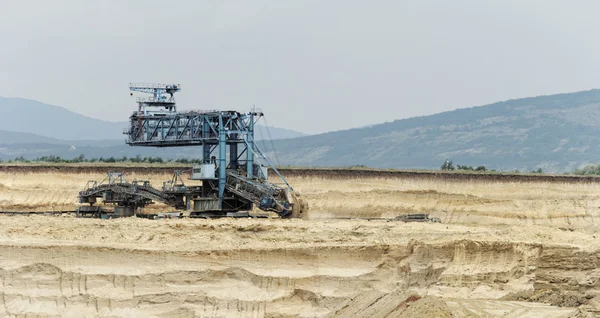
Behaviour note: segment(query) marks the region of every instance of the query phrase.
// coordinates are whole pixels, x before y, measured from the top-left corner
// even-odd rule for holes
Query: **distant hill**
[[[5,118],[0,135],[0,144],[13,143],[48,143],[53,144],[60,143],[60,139],[68,142],[62,142],[68,144],[74,141],[85,140],[92,141],[111,140],[110,145],[117,141],[121,143],[125,137],[122,133],[127,126],[127,118],[122,118],[121,122],[109,122],[81,115],[61,107],[46,104],[32,100],[17,98],[0,98],[0,110]],[[257,139],[267,139],[269,135],[273,139],[293,138],[306,135],[305,134],[287,129],[261,126],[257,125],[256,130]]]
[[[257,127],[257,138],[263,135],[265,140],[258,144],[276,164],[300,166],[343,166],[362,165],[381,168],[438,169],[446,158],[462,165],[484,165],[490,169],[530,171],[540,168],[547,172],[571,171],[585,164],[600,162],[600,89],[580,92],[511,100],[488,105],[455,110],[434,115],[411,118],[361,128],[332,132],[324,134],[277,140],[287,130],[269,129],[273,142],[268,141],[268,132]],[[21,155],[30,158],[51,154],[69,158],[82,154],[88,157],[157,156],[165,158],[194,158],[200,156],[200,151],[194,147],[171,149],[139,148],[126,146],[120,133],[126,124],[100,122],[107,125],[100,129],[113,129],[120,138],[113,140],[98,140],[76,141],[71,129],[53,133],[46,125],[27,123],[21,119],[14,119],[22,124],[8,123],[12,129],[28,130],[24,126],[38,129],[27,133],[41,132],[42,136],[22,135],[3,135],[9,132],[0,132],[0,158],[11,159]],[[55,106],[49,108],[72,119],[96,120],[75,114]],[[61,129],[71,125],[60,116],[46,110],[45,116],[59,123]],[[0,108],[5,107],[8,99],[0,99]],[[71,141],[58,141],[49,137],[67,139]],[[289,138],[301,133],[291,132]],[[31,118],[41,118],[37,115]]]
[[[0,145],[20,144],[25,143],[39,143],[58,144],[65,143],[65,141],[57,139],[42,136],[30,133],[14,132],[12,131],[0,130]]]
[[[281,139],[287,139],[300,137],[307,136],[307,134],[283,128],[273,127],[269,127],[259,124],[255,126],[255,140],[265,140],[274,139],[272,140]]]
[[[546,171],[569,171],[586,163],[600,162],[600,90],[595,89],[581,92],[510,100],[489,105],[455,110],[434,115],[404,119],[367,127],[340,131],[274,142],[278,161],[283,165],[310,166],[338,166],[361,165],[386,168],[439,168],[446,158],[462,165],[484,165],[491,169],[508,170],[518,169],[522,171],[542,168]]]
[[[78,114],[61,107],[46,104],[32,100],[17,98],[0,98],[0,110],[5,118],[10,118],[10,120],[4,120],[2,129],[6,131],[29,133],[51,138],[66,140],[75,140],[84,139],[91,140],[114,139],[122,139],[122,132],[126,124],[114,122],[103,121]]]

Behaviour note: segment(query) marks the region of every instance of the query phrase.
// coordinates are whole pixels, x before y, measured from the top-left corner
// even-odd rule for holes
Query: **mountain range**
[[[383,168],[426,169],[439,168],[446,159],[462,165],[484,165],[490,169],[530,171],[540,168],[549,172],[570,171],[585,164],[600,162],[600,89],[579,92],[510,100],[487,105],[460,109],[428,116],[409,118],[370,126],[315,135],[308,135],[280,128],[257,127],[257,136],[270,136],[273,142],[263,142],[258,144],[277,165],[335,167],[360,165]],[[57,155],[68,159],[83,153],[86,157],[152,156],[160,156],[164,158],[197,157],[200,152],[194,147],[184,147],[177,150],[129,147],[125,145],[121,133],[127,122],[107,122],[77,114],[60,107],[18,98],[0,98],[0,108],[9,119],[0,132],[0,158],[9,159],[21,156],[32,158],[47,155]],[[80,137],[84,131],[85,139]]]
[[[341,166],[362,165],[384,168],[439,168],[446,159],[462,165],[483,165],[491,169],[528,171],[541,168],[545,171],[554,172],[570,171],[584,164],[600,162],[600,89],[579,92],[510,100],[483,106],[460,109],[428,116],[409,118],[367,127],[327,133],[275,142],[276,155],[282,163],[299,166]]]

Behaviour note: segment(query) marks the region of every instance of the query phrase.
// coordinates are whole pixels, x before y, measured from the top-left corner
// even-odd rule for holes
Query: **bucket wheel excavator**
[[[280,218],[303,218],[308,210],[308,206],[258,147],[254,140],[254,128],[256,121],[264,115],[260,109],[253,109],[249,112],[211,110],[178,112],[173,94],[182,90],[179,84],[129,84],[130,91],[144,93],[150,96],[137,98],[138,108],[129,118],[129,127],[123,132],[127,136],[126,143],[131,146],[150,147],[174,147],[197,146],[202,148],[202,161],[191,169],[190,179],[202,181],[200,186],[185,186],[181,171],[175,171],[172,179],[163,183],[162,189],[155,188],[147,181],[128,182],[123,173],[111,173],[101,182],[90,181],[79,194],[79,201],[82,205],[77,209],[81,216],[99,216],[103,213],[99,202],[114,205],[114,216],[132,216],[137,210],[158,201],[179,210],[188,210],[190,217],[208,217],[243,216],[255,206],[264,211],[275,212]],[[270,179],[281,181],[276,183],[269,180],[269,170],[276,175]]]

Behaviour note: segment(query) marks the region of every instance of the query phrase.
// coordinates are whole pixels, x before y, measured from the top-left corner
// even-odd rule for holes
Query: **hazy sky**
[[[600,1],[511,1],[455,0],[451,1],[353,0],[210,0],[164,1],[0,0],[0,96],[29,98],[56,105],[93,117],[114,121],[125,121],[136,105],[127,88],[129,81],[180,83],[183,89],[178,100],[181,109],[228,109],[247,110],[254,104],[264,110],[269,125],[313,133],[356,127],[514,98],[600,88],[600,42],[598,38]]]

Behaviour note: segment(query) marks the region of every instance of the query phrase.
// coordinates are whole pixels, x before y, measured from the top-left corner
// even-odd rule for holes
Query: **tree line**
[[[0,158],[0,163],[90,163],[168,163],[191,164],[199,164],[203,161],[197,158],[195,159],[182,158],[174,159],[166,159],[159,157],[155,157],[149,156],[143,157],[139,155],[132,157],[123,156],[121,157],[97,157],[87,158],[82,154],[71,159],[63,158],[59,156],[51,155],[38,157],[34,159],[28,159],[22,156],[7,160]],[[455,164],[452,160],[446,159],[440,169],[446,171],[462,170],[463,171],[494,172],[497,170],[491,170],[482,165],[476,166],[471,166]],[[572,172],[573,175],[600,175],[600,164],[589,164]],[[532,171],[530,173],[543,173],[542,167]],[[369,168],[364,165],[355,165],[351,168]],[[516,169],[513,173],[520,173]],[[564,174],[570,174],[568,172]]]
[[[590,165],[583,166],[585,167],[579,169],[575,169],[573,172],[574,175],[600,175],[600,164],[590,164]]]
[[[486,167],[482,165],[476,166],[458,165],[458,164],[455,166],[452,160],[449,160],[447,158],[441,166],[440,169],[446,171],[462,170],[463,171],[473,171],[484,172],[488,171],[492,172],[496,172],[496,170],[490,170]],[[538,169],[531,171],[531,173],[543,173],[543,169],[542,168],[538,168]],[[518,169],[512,172],[515,173],[520,173]],[[599,171],[600,169],[600,164],[598,167]]]
[[[5,161],[0,158],[0,162],[15,163],[34,163],[38,162],[43,163],[170,163],[193,164],[197,164],[201,163],[202,159],[189,159],[185,158],[171,159],[164,159],[160,157],[143,157],[139,155],[132,157],[123,156],[121,157],[97,157],[87,158],[82,154],[71,159],[63,158],[59,156],[51,155],[38,157],[34,159],[28,159],[22,156],[17,157],[14,159]]]
[[[452,160],[450,160],[446,159],[445,161],[440,168],[441,168],[441,170],[451,171],[455,170],[474,171],[479,171],[483,172],[488,171],[488,170],[489,169],[482,165],[474,167],[472,166],[462,165],[458,165],[458,164],[455,166]],[[494,171],[496,170],[491,170]]]

